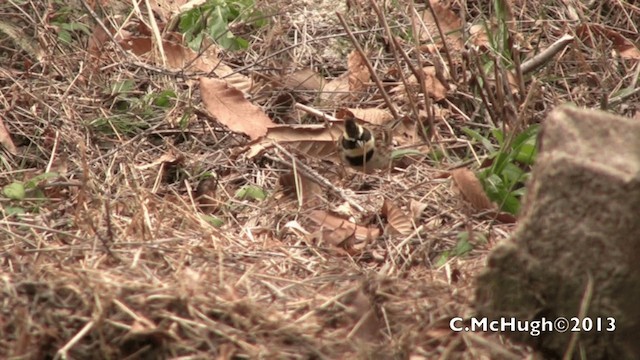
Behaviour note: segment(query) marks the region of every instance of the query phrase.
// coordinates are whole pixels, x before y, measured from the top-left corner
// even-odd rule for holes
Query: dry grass
[[[470,145],[459,128],[475,124],[480,127],[492,126],[480,96],[461,78],[447,98],[435,105],[450,115],[436,123],[435,133],[447,157],[441,162],[421,161],[388,175],[367,178],[373,189],[360,192],[362,177],[338,180],[336,186],[354,190],[359,201],[366,202],[381,194],[406,207],[413,200],[429,203],[419,222],[425,230],[409,237],[385,235],[353,257],[329,245],[312,244],[283,225],[303,215],[278,184],[285,169],[265,158],[252,161],[232,156],[247,141],[240,135],[231,133],[203,115],[194,79],[136,66],[113,50],[109,63],[96,68],[86,50],[86,34],[70,45],[60,44],[45,8],[31,1],[24,12],[9,4],[0,6],[8,21],[23,32],[20,39],[0,35],[2,62],[0,69],[0,115],[19,150],[17,155],[3,154],[0,186],[30,179],[48,170],[61,176],[39,184],[46,201],[33,197],[19,202],[1,198],[4,213],[0,225],[0,301],[0,357],[12,359],[81,358],[113,359],[346,358],[522,358],[532,353],[492,333],[458,334],[448,330],[451,317],[472,315],[473,281],[493,244],[507,237],[514,228],[473,214],[450,190],[449,183],[438,175],[470,158]],[[611,111],[634,116],[638,97],[635,92],[618,99],[613,93],[636,83],[638,62],[611,56],[615,43],[594,35],[592,45],[578,41],[535,73],[537,86],[518,100],[505,99],[525,123],[538,123],[555,105],[569,101],[591,108],[609,103]],[[333,13],[322,17],[314,4],[270,0],[261,5],[271,15],[272,26],[254,31],[250,51],[225,54],[228,61],[246,67],[245,73],[260,81],[309,64],[330,77],[344,71],[345,56],[352,48]],[[536,52],[566,33],[571,34],[581,19],[603,26],[639,43],[640,9],[618,1],[588,7],[580,2],[547,1],[544,7],[516,1],[512,9],[518,34]],[[395,66],[396,62],[384,49],[382,28],[368,2],[352,2],[364,5],[345,13],[360,43],[372,52],[371,59],[379,75]],[[217,191],[225,206],[217,215],[226,223],[219,229],[202,220],[193,193],[206,171],[218,174]],[[273,88],[253,94],[254,100],[279,121],[286,122],[296,118],[286,97],[309,96]],[[449,260],[444,267],[433,266],[441,251],[455,247],[460,232],[476,233],[470,255]],[[351,101],[325,106],[328,113],[338,106],[385,107],[374,86]],[[172,108],[153,107],[135,99],[170,89],[178,96]],[[411,25],[407,6],[384,10],[391,27],[400,33]],[[245,185],[258,185],[270,194],[264,202],[234,199],[234,191]],[[494,18],[492,9],[468,2],[467,22]],[[113,97],[112,86],[128,79],[134,86],[125,98]],[[396,103],[403,113],[411,113],[409,102]],[[9,209],[20,205],[25,213],[9,216]],[[327,205],[338,205],[339,198],[327,196]],[[414,45],[406,43],[403,50],[411,54]],[[345,6],[340,3],[329,6],[332,12]],[[112,13],[104,18],[121,25]],[[177,126],[187,113],[187,127]],[[157,162],[166,155],[174,161]]]

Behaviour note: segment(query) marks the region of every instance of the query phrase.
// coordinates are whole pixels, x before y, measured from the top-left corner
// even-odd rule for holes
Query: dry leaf
[[[427,66],[422,69],[425,79],[425,87],[430,97],[437,101],[443,100],[447,94],[447,88],[436,78],[436,70],[435,66]],[[417,79],[413,74],[407,78],[407,84],[410,85],[410,91],[422,91]],[[406,88],[403,84],[397,86],[390,90],[390,93],[396,93],[400,92],[405,95],[407,91]]]
[[[384,109],[372,108],[365,109],[349,108],[348,110],[357,118],[372,124],[377,125],[382,125],[394,119],[392,114],[388,110]]]
[[[197,53],[180,43],[182,36],[177,33],[167,33],[162,43],[166,57],[166,65],[172,69],[210,72],[225,80],[232,86],[246,93],[252,88],[253,83],[250,78],[235,72],[232,68],[222,62],[219,58],[219,50],[215,45],[209,46],[203,53]],[[151,37],[147,36],[140,37],[126,37],[121,40],[120,44],[125,50],[129,50],[138,56],[143,56],[155,63],[160,64],[165,64],[158,56],[155,51],[151,51],[153,46],[153,41]]]
[[[610,41],[613,45],[614,48],[619,54],[621,58],[628,59],[640,60],[640,51],[636,45],[630,40],[626,38],[618,32],[599,24],[590,23],[592,24],[582,24],[577,27],[576,34],[585,44],[595,49],[601,50],[600,42],[603,37]]]
[[[243,93],[239,90],[228,85],[225,81],[217,79],[200,78],[200,85],[202,100],[207,110],[215,117],[217,121],[226,126],[232,131],[246,134],[252,141],[266,135],[268,128],[275,125],[272,121],[262,110],[245,99]]]
[[[442,4],[437,0],[430,0],[430,4],[444,34],[450,51],[458,53],[464,48],[462,36],[462,21],[449,7]],[[414,33],[418,34],[420,40],[427,41],[435,40],[441,42],[440,35],[431,11],[427,8],[423,13],[423,21],[426,28],[414,29]],[[413,22],[418,24],[418,21]]]
[[[196,189],[195,198],[198,204],[201,211],[206,214],[210,214],[214,213],[218,211],[220,202],[217,197],[218,178],[214,177],[210,177],[200,181]]]
[[[305,68],[294,72],[290,74],[283,77],[282,82],[287,88],[294,90],[305,90],[322,91],[324,84],[324,78],[319,74],[309,68]]]
[[[11,138],[10,134],[1,117],[0,118],[0,144],[3,145],[6,150],[13,155],[17,155],[17,149],[14,144]]]
[[[308,208],[313,208],[320,205],[322,191],[319,185],[305,176],[299,173],[292,172],[294,171],[281,175],[280,182],[284,193],[289,196],[295,196],[298,200],[300,204]]]
[[[276,125],[269,128],[266,135],[258,141],[250,145],[245,155],[249,158],[257,156],[267,149],[272,147],[274,142],[282,144],[290,144],[299,151],[315,158],[320,158],[336,162],[340,161],[336,154],[336,142],[343,130],[337,126],[315,125]]]
[[[347,240],[352,237],[354,237],[356,241],[354,245],[360,243],[367,243],[381,235],[379,229],[356,225],[354,223],[331,214],[323,210],[313,210],[308,216],[311,221],[322,230],[324,230],[322,239],[335,246],[341,245]]]
[[[17,47],[13,49],[20,49],[29,55],[34,60],[42,62],[46,55],[46,53],[38,42],[33,38],[24,34],[20,26],[15,25],[9,21],[5,21],[7,15],[0,19],[0,35],[2,33],[3,43],[7,43],[4,40],[8,38],[12,40]],[[9,44],[9,48],[12,49]]]
[[[428,206],[427,204],[413,200],[412,201],[411,199],[409,209],[410,207],[410,213],[411,217],[414,221],[418,221]]]
[[[359,92],[365,90],[371,80],[371,75],[366,65],[366,61],[358,52],[354,50],[349,54],[348,59],[348,77],[349,91],[354,92]]]
[[[408,235],[412,233],[414,229],[414,227],[410,217],[407,216],[400,208],[396,206],[389,200],[385,199],[383,205],[382,209],[382,213],[386,218],[388,222],[388,228],[401,235]]]
[[[322,93],[320,94],[320,98],[326,103],[333,103],[338,102],[342,99],[346,98],[349,94],[349,72],[347,71],[338,77],[328,82],[324,85]]]
[[[347,306],[347,313],[354,323],[354,327],[352,331],[355,338],[366,341],[373,341],[379,338],[380,331],[383,327],[377,316],[372,303],[368,296],[364,293],[363,289],[360,289],[354,293],[349,293],[341,302]]]
[[[164,153],[159,157],[155,160],[150,163],[141,165],[136,165],[135,167],[139,170],[143,170],[160,165],[164,163],[174,163],[180,158],[173,152],[175,151],[169,151]]]
[[[471,170],[464,168],[452,170],[453,183],[458,190],[464,200],[469,202],[477,210],[486,210],[495,208],[495,206],[487,196],[479,180]]]

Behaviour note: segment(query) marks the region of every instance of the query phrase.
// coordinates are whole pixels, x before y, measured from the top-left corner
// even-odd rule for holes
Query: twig
[[[396,109],[379,78],[376,74],[375,70],[355,37],[349,28],[343,16],[339,12],[335,12],[342,25],[349,37],[356,50],[360,55],[369,71],[371,76],[379,90],[387,106],[395,119],[399,119],[399,115]]]
[[[411,64],[408,57],[404,52],[396,38],[392,32],[383,14],[375,0],[369,0],[370,4],[376,13],[379,21],[383,26],[384,30],[391,42],[392,54],[398,69],[402,69],[402,65],[397,52],[401,53],[405,61],[412,71],[417,80],[420,81],[420,75],[416,69]],[[414,114],[416,121],[419,119],[419,112],[413,94],[409,89],[409,85],[405,75],[401,76],[401,80],[406,90],[407,97],[409,101],[411,109]],[[426,92],[424,95],[427,96]]]
[[[294,103],[294,107],[307,113],[333,122],[339,120],[332,116],[327,114],[321,111],[303,104],[299,103]]]
[[[579,310],[578,317],[580,320],[585,318],[589,308],[593,294],[594,282],[593,278],[590,273],[587,273],[587,281],[581,302]],[[580,332],[573,332],[571,337],[566,351],[563,357],[563,360],[569,360],[573,358],[573,354],[579,338]]]
[[[449,72],[454,82],[457,82],[457,77],[454,70],[454,66],[453,62],[446,39],[446,35],[443,31],[438,18],[432,6],[430,0],[425,2],[431,13],[436,26],[438,30],[440,36],[442,40],[442,42],[449,65]]]
[[[499,122],[492,106],[496,106],[495,99],[489,85],[488,80],[484,71],[483,67],[480,63],[479,57],[476,51],[472,48],[469,52],[469,56],[470,62],[474,62],[469,66],[475,65],[477,72],[482,80],[482,85],[484,89],[480,89],[479,93],[483,102],[485,105],[492,121],[496,124]]]
[[[61,348],[57,351],[54,360],[58,359],[63,360],[68,359],[68,351],[83,337],[89,332],[94,325],[94,321],[92,320],[87,323],[78,333]]]
[[[547,62],[557,53],[561,51],[570,43],[574,40],[573,36],[566,34],[559,39],[543,51],[527,61],[523,63],[521,68],[522,74],[526,74],[533,71]]]

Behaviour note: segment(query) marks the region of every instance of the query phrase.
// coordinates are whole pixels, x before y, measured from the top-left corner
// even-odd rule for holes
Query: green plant
[[[94,118],[86,124],[97,132],[108,134],[136,134],[150,127],[148,120],[157,118],[163,114],[168,109],[174,106],[177,98],[175,91],[171,90],[165,90],[157,92],[150,92],[140,96],[141,92],[137,90],[135,81],[129,79],[111,84],[109,94],[113,99],[113,103],[111,107],[114,113],[110,116]]]
[[[265,190],[257,186],[251,185],[247,185],[236,191],[235,197],[240,200],[255,200],[260,201],[265,200],[268,194]]]
[[[55,10],[51,16],[51,24],[57,27],[57,34],[58,38],[62,43],[71,44],[73,39],[74,34],[78,31],[84,33],[85,36],[91,36],[91,29],[86,24],[76,21],[76,19],[82,18],[77,9],[64,3],[63,1],[56,1],[55,4],[61,7]]]
[[[10,205],[3,208],[6,215],[21,214],[26,212],[23,206],[25,202],[30,201],[29,205],[32,207],[31,211],[37,211],[38,207],[46,198],[45,194],[39,186],[40,183],[52,179],[57,178],[59,175],[53,172],[47,172],[36,176],[27,181],[15,181],[3,187],[2,191],[3,195],[13,201]]]
[[[490,165],[477,173],[489,198],[500,206],[502,210],[517,215],[521,205],[521,200],[525,192],[524,186],[530,175],[530,169],[537,156],[537,138],[540,129],[538,125],[532,125],[516,136],[505,138],[504,133],[498,129],[491,130],[491,134],[497,142],[496,146],[486,137],[474,130],[467,128],[462,129],[468,136],[480,143],[488,150]]]
[[[235,36],[229,29],[232,22],[245,23],[260,27],[265,25],[265,20],[260,18],[259,14],[255,9],[254,0],[209,0],[200,6],[187,11],[180,16],[179,27],[180,31],[185,34],[185,38],[190,47],[195,50],[200,49],[203,44],[203,40],[207,37],[226,49],[233,50],[246,49],[248,46],[248,41],[241,37]]]
[[[469,232],[464,231],[457,234],[457,242],[454,248],[442,252],[436,261],[435,266],[438,267],[442,266],[451,258],[457,256],[459,257],[464,256],[473,250],[473,244],[469,242],[470,236]],[[486,238],[481,234],[477,233],[473,233],[474,237],[481,242],[486,243]]]

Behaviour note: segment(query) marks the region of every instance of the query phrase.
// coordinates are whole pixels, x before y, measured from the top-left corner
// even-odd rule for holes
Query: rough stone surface
[[[615,116],[607,113],[561,106],[549,115],[543,129],[542,144],[519,225],[512,238],[496,246],[489,257],[487,269],[478,279],[476,302],[479,315],[494,319],[513,316],[519,320],[569,318],[584,314],[592,319],[603,318],[603,330],[599,332],[543,332],[537,337],[525,332],[507,333],[512,339],[526,343],[543,352],[546,358],[561,358],[568,353],[575,359],[583,355],[590,359],[636,359],[640,350],[640,121]],[[615,318],[615,332],[604,331],[609,316]]]

